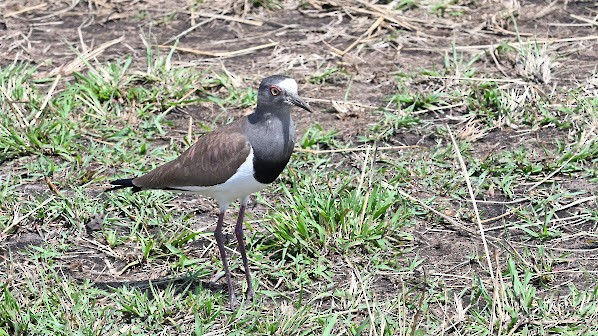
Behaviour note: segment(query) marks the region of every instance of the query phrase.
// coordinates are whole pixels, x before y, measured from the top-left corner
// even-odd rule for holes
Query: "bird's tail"
[[[125,179],[121,179],[115,180],[110,182],[110,184],[115,186],[111,188],[104,191],[110,191],[127,188],[132,188],[134,193],[142,190],[142,188],[134,185],[133,182],[133,178],[129,178]]]

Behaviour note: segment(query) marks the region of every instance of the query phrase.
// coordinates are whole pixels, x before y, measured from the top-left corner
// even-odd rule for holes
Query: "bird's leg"
[[[227,283],[230,300],[230,306],[232,311],[238,306],[238,302],[235,295],[234,290],[231,279],[231,274],[228,266],[225,248],[224,243],[224,236],[222,232],[224,221],[224,217],[226,209],[221,209],[218,219],[216,229],[214,233],[220,254],[224,270]]]
[[[244,241],[243,228],[243,224],[244,214],[247,205],[248,197],[244,197],[241,203],[238,217],[235,228],[235,235],[237,239],[238,244],[238,248],[242,258],[248,289],[247,287],[246,300],[247,302],[251,302],[254,295],[254,289],[253,289],[248,261],[246,254],[246,250]]]

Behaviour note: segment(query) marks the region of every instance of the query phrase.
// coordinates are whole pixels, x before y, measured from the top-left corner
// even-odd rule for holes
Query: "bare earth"
[[[243,1],[207,1],[194,9],[194,13],[221,13],[220,17],[201,15],[192,18],[185,1],[102,0],[90,1],[26,1],[4,0],[0,5],[0,68],[17,61],[38,65],[40,73],[49,73],[77,59],[77,55],[97,51],[88,61],[93,64],[133,57],[133,68],[144,72],[147,66],[146,54],[147,46],[164,55],[171,51],[177,37],[195,24],[206,22],[181,36],[171,59],[174,66],[193,66],[199,71],[224,71],[237,80],[238,87],[255,87],[261,78],[276,73],[290,74],[298,81],[301,95],[306,98],[316,113],[295,113],[294,118],[298,126],[298,139],[311,126],[318,123],[325,130],[337,130],[336,140],[356,147],[365,143],[362,138],[380,118],[380,108],[397,109],[386,99],[397,91],[397,76],[446,67],[446,59],[456,55],[466,63],[474,58],[475,78],[501,78],[504,86],[524,79],[515,52],[497,53],[497,46],[522,41],[545,41],[554,63],[550,80],[529,81],[536,91],[552,97],[569,88],[587,87],[589,92],[598,92],[596,78],[598,59],[598,38],[595,18],[598,8],[593,1],[502,1],[460,2],[434,12],[425,4],[400,11],[385,11],[386,2],[304,0],[305,5],[285,0],[282,10],[245,6]],[[441,207],[413,221],[405,230],[414,238],[405,242],[404,259],[423,259],[408,281],[416,286],[430,276],[441,277],[448,288],[465,288],[471,285],[469,274],[484,272],[486,260],[471,258],[484,252],[471,202],[465,198],[458,202],[440,186],[425,190],[408,179],[402,188],[419,201],[434,198]],[[58,260],[66,275],[80,280],[89,279],[101,286],[177,277],[167,259],[128,266],[140,252],[125,244],[112,251],[99,247],[91,233],[102,217],[84,223],[90,230],[77,239],[79,246]],[[564,291],[567,284],[593,285],[595,281],[597,240],[586,235],[598,229],[596,219],[564,220],[554,227],[567,233],[544,247],[552,253],[563,255],[549,286]],[[380,166],[387,157],[407,162],[440,143],[436,127],[449,123],[463,140],[468,106],[463,102],[445,108],[424,110],[418,114],[423,126],[399,129],[377,146],[420,146],[410,150],[381,152]],[[505,229],[502,224],[520,221],[514,206],[519,201],[497,192],[480,192],[478,206],[492,258],[501,262],[507,257],[530,253],[529,237],[518,230]],[[534,160],[542,161],[542,151],[571,136],[569,131],[553,127],[516,128],[506,125],[491,128],[470,143],[474,158],[482,160],[495,152],[524,146],[539,154]],[[189,105],[166,114],[166,136],[155,139],[155,146],[167,144],[169,139],[186,137],[190,115],[195,125],[211,124],[214,118],[236,117],[249,113],[252,107],[220,109],[216,104]],[[27,220],[0,244],[5,255],[29,246],[51,243],[63,228],[49,225],[40,236],[38,220]],[[193,231],[213,230],[217,209],[210,200],[182,196],[171,200],[169,210],[193,214]],[[570,192],[582,190],[589,201],[562,207],[556,218],[573,218],[586,208],[595,208],[598,188],[594,180],[558,174],[559,184]],[[451,92],[461,81],[455,76],[421,75],[402,84],[410,93]],[[373,287],[379,297],[391,296],[403,287],[404,276],[397,273],[378,274]],[[334,169],[361,169],[364,152],[333,154]],[[203,238],[189,243],[186,252],[191,258],[218,253],[211,242]],[[42,178],[37,183],[21,186],[19,193],[34,195],[52,195],[52,191]],[[334,277],[341,287],[350,280],[351,267],[340,254]],[[0,163],[0,176],[23,168],[27,157]],[[259,231],[259,220],[269,209],[258,202],[252,210],[253,228]],[[99,183],[89,187],[89,196],[100,199],[105,185]],[[309,79],[331,68],[339,69],[320,83]],[[263,198],[275,203],[282,195],[264,191]],[[107,182],[119,169],[112,167],[102,172]],[[240,282],[244,275],[236,268],[235,281]],[[274,286],[275,279],[267,280],[263,287]],[[455,225],[441,215],[458,219]],[[534,198],[547,197],[543,189]],[[367,264],[368,260],[353,260],[355,264]],[[63,80],[55,90],[65,89]],[[226,219],[232,225],[233,214]],[[83,64],[76,71],[86,71]],[[580,271],[558,273],[569,269]],[[243,18],[238,23],[230,18]],[[524,195],[526,189],[515,191]]]

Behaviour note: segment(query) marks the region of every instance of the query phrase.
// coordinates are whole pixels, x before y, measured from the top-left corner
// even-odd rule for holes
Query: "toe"
[[[254,298],[255,294],[256,293],[252,290],[254,289],[251,289],[247,291],[246,296],[246,304],[248,304],[252,302]]]
[[[232,296],[230,300],[230,309],[233,311],[237,308],[239,307],[239,302],[235,296]]]

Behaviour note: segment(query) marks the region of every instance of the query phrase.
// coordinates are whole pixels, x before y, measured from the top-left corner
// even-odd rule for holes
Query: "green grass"
[[[242,309],[230,312],[225,291],[200,287],[222,269],[211,232],[215,218],[211,204],[163,192],[101,192],[112,177],[135,175],[173,158],[188,146],[187,118],[174,115],[175,109],[203,108],[207,115],[194,123],[193,137],[226,123],[233,110],[251,108],[257,97],[249,82],[239,84],[223,73],[172,65],[172,53],[164,56],[149,50],[144,70],[131,58],[93,66],[60,81],[54,94],[47,95],[54,78],[39,78],[37,69],[21,63],[0,68],[0,109],[0,239],[6,251],[0,275],[0,335],[198,335],[222,333],[229,335],[308,335],[551,334],[588,335],[598,333],[596,273],[575,249],[594,246],[597,238],[588,224],[598,220],[594,198],[598,155],[596,99],[582,89],[557,91],[544,97],[517,83],[507,88],[491,80],[473,81],[481,55],[468,59],[456,53],[446,57],[444,69],[397,76],[395,89],[386,99],[387,105],[374,113],[381,117],[357,140],[344,140],[342,130],[320,125],[310,126],[299,138],[298,147],[309,150],[339,149],[336,153],[297,152],[278,182],[257,197],[260,203],[248,214],[246,236],[258,299]],[[479,204],[490,246],[495,278],[489,275],[466,184],[446,128],[447,120],[457,138],[476,199],[491,202]],[[401,151],[383,151],[385,145],[396,145],[397,135],[409,133],[430,139],[419,147]],[[466,79],[440,88],[437,79],[423,79],[429,90],[419,90],[414,78],[440,75],[459,75]],[[340,72],[333,67],[308,79],[309,85],[321,87]],[[237,291],[244,285],[238,254],[230,253]],[[475,119],[484,131],[481,136],[464,135],[460,127]],[[540,129],[551,131],[549,139],[531,136],[524,144],[509,139],[520,137]],[[196,276],[195,281],[159,286],[160,279]],[[27,234],[38,238],[36,243],[13,246],[14,240]],[[97,231],[87,228],[93,220],[102,223]],[[447,217],[471,230],[464,231],[447,221]],[[575,242],[577,247],[569,249],[562,242]],[[429,116],[438,112],[443,122]],[[226,220],[234,221],[232,210]]]

